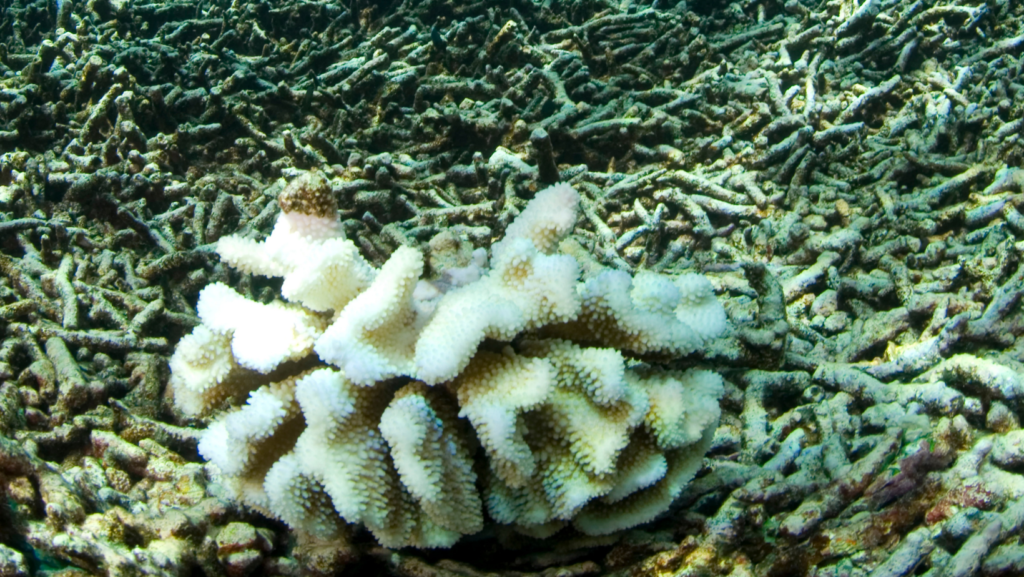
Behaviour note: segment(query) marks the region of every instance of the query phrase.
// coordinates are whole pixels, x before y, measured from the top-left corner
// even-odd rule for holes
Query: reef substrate
[[[218,575],[381,574],[408,575],[636,575],[991,576],[1024,574],[1024,437],[1020,429],[1024,398],[1022,159],[1024,7],[1006,1],[945,3],[929,0],[674,2],[595,1],[407,2],[14,1],[0,19],[0,420],[0,575]],[[573,237],[594,266],[626,271],[699,272],[710,278],[733,326],[700,360],[725,378],[722,421],[701,470],[666,518],[607,539],[560,534],[541,541],[508,534],[433,552],[382,550],[366,534],[343,548],[294,540],[284,526],[234,504],[196,452],[199,422],[176,416],[164,398],[171,350],[198,322],[194,306],[200,289],[218,281],[261,303],[279,295],[280,283],[232,271],[220,263],[213,246],[225,235],[265,238],[279,213],[278,196],[290,179],[313,168],[330,178],[346,236],[378,268],[400,245],[420,248],[429,271],[464,265],[474,249],[491,245],[536,192],[560,180],[581,192],[581,215]]]

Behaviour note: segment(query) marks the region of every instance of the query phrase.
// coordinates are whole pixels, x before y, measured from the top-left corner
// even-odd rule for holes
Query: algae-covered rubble
[[[1021,151],[1023,7],[1005,1],[944,3],[933,0],[617,1],[169,2],[12,0],[0,20],[0,443],[0,575],[55,574],[169,575],[427,574],[835,575],[1018,575],[1024,573],[1024,454],[1020,431],[1024,385]],[[442,551],[387,550],[358,530],[346,546],[296,538],[283,524],[237,504],[196,448],[208,418],[183,418],[165,397],[172,349],[200,323],[195,308],[200,289],[220,282],[253,302],[267,303],[282,295],[282,282],[230,269],[214,250],[221,237],[263,239],[272,231],[286,184],[312,169],[324,175],[338,204],[341,230],[375,269],[403,246],[423,251],[426,277],[474,264],[474,250],[490,248],[538,191],[562,181],[580,192],[580,218],[561,251],[578,261],[583,279],[606,270],[705,275],[728,313],[730,329],[699,355],[667,360],[669,369],[711,368],[725,379],[721,422],[699,472],[661,519],[621,534],[589,538],[566,529],[545,539],[491,533]]]

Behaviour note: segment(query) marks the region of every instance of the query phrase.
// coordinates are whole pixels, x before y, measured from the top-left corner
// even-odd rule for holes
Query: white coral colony
[[[310,172],[294,180],[278,198],[283,211],[271,236],[262,242],[227,236],[217,250],[230,266],[255,274],[283,277],[283,303],[259,304],[218,283],[203,290],[198,307],[202,324],[179,344],[171,363],[175,403],[187,415],[205,415],[232,403],[237,406],[214,420],[201,439],[200,452],[220,469],[226,484],[240,500],[312,536],[333,537],[350,524],[366,526],[384,546],[446,547],[491,523],[506,524],[529,536],[546,536],[569,524],[584,534],[606,534],[649,521],[665,511],[698,469],[718,423],[722,379],[707,370],[668,371],[637,363],[630,358],[666,358],[693,353],[724,331],[727,319],[707,280],[699,275],[670,276],[607,270],[579,282],[579,264],[557,248],[577,222],[579,195],[568,183],[540,191],[492,248],[490,270],[423,305],[423,254],[413,247],[401,247],[376,271],[343,236],[331,187],[323,177]]]

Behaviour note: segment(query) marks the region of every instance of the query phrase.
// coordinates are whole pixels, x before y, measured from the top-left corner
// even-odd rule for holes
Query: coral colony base
[[[280,197],[282,211],[271,235],[262,243],[229,235],[216,247],[224,262],[249,273],[283,277],[284,303],[259,304],[218,283],[202,289],[197,307],[202,324],[180,342],[171,360],[174,401],[185,414],[199,415],[230,406],[203,433],[198,450],[217,467],[236,498],[308,534],[331,539],[360,523],[384,546],[446,547],[494,522],[535,537],[551,535],[570,523],[583,534],[604,535],[649,521],[665,511],[698,470],[719,421],[722,377],[705,370],[671,371],[657,362],[695,353],[726,329],[726,314],[703,276],[593,271],[581,282],[578,261],[557,249],[577,222],[579,195],[569,184],[558,184],[540,191],[489,251],[467,267],[445,270],[433,281],[423,280],[424,256],[415,248],[401,247],[376,270],[342,234],[330,185],[314,171],[294,179]]]

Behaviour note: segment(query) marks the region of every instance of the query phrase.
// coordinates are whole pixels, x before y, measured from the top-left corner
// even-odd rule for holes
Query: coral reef
[[[217,250],[227,263],[282,278],[285,288],[298,277],[335,279],[314,291],[281,292],[295,303],[332,303],[329,326],[308,309],[250,301],[220,283],[202,289],[197,306],[201,323],[172,356],[171,392],[182,411],[206,413],[251,391],[244,407],[220,415],[202,436],[198,451],[217,466],[237,498],[319,539],[338,538],[350,524],[364,524],[384,547],[448,547],[461,537],[484,528],[484,504],[489,518],[533,536],[553,534],[570,521],[582,534],[603,535],[649,521],[666,510],[700,466],[718,422],[722,377],[704,370],[668,371],[623,356],[692,354],[726,330],[726,317],[707,280],[695,274],[677,278],[646,272],[634,279],[620,271],[598,272],[588,283],[577,283],[577,260],[554,252],[577,221],[579,194],[569,185],[557,184],[538,192],[491,250],[491,266],[471,276],[475,279],[443,292],[422,277],[425,257],[416,249],[402,246],[376,271],[357,256],[326,260],[316,253],[333,241],[355,251],[354,244],[342,238],[334,204],[318,202],[330,188],[323,176],[311,172],[293,180],[273,234],[261,244],[231,236],[220,239]],[[257,380],[231,377],[237,365],[263,376],[275,372],[280,380],[251,390]],[[302,366],[313,354],[334,367],[309,369],[281,378],[284,363]],[[587,342],[587,348],[563,339],[532,340],[546,331]],[[478,467],[475,453],[487,456]]]
[[[1024,573],[1019,537],[1022,328],[1021,91],[1024,8],[1013,2],[910,0],[625,0],[301,2],[9,0],[0,23],[0,574],[198,574],[587,575],[1018,575]],[[287,526],[236,506],[196,450],[205,407],[240,404],[251,390],[320,368],[313,353],[274,349],[283,364],[267,374],[236,361],[229,338],[199,331],[198,292],[216,282],[292,329],[320,331],[340,302],[317,301],[322,279],[302,271],[358,268],[361,292],[401,246],[420,251],[427,287],[414,297],[425,307],[475,282],[486,269],[487,253],[539,190],[561,181],[580,192],[580,219],[556,252],[573,257],[594,300],[627,277],[703,275],[733,328],[701,349],[700,362],[724,377],[721,422],[695,477],[660,519],[612,536],[580,536],[568,530],[541,540],[503,531],[441,551],[387,550],[357,531],[348,549],[291,539]],[[165,396],[173,350],[208,383],[178,410]],[[305,242],[276,227],[282,209],[341,222]],[[441,383],[403,392],[402,415],[428,438],[423,409]],[[265,257],[232,268],[220,260],[218,240],[231,236],[247,251],[264,239]],[[300,206],[287,187],[315,168],[331,190]],[[697,360],[677,352],[651,351],[643,359],[685,373]],[[512,345],[528,360],[527,342],[561,338],[531,330]],[[431,509],[435,493],[410,479],[421,510]],[[711,293],[675,285],[692,306]],[[649,286],[649,296],[673,292],[665,283]],[[391,355],[397,375],[413,364]]]

